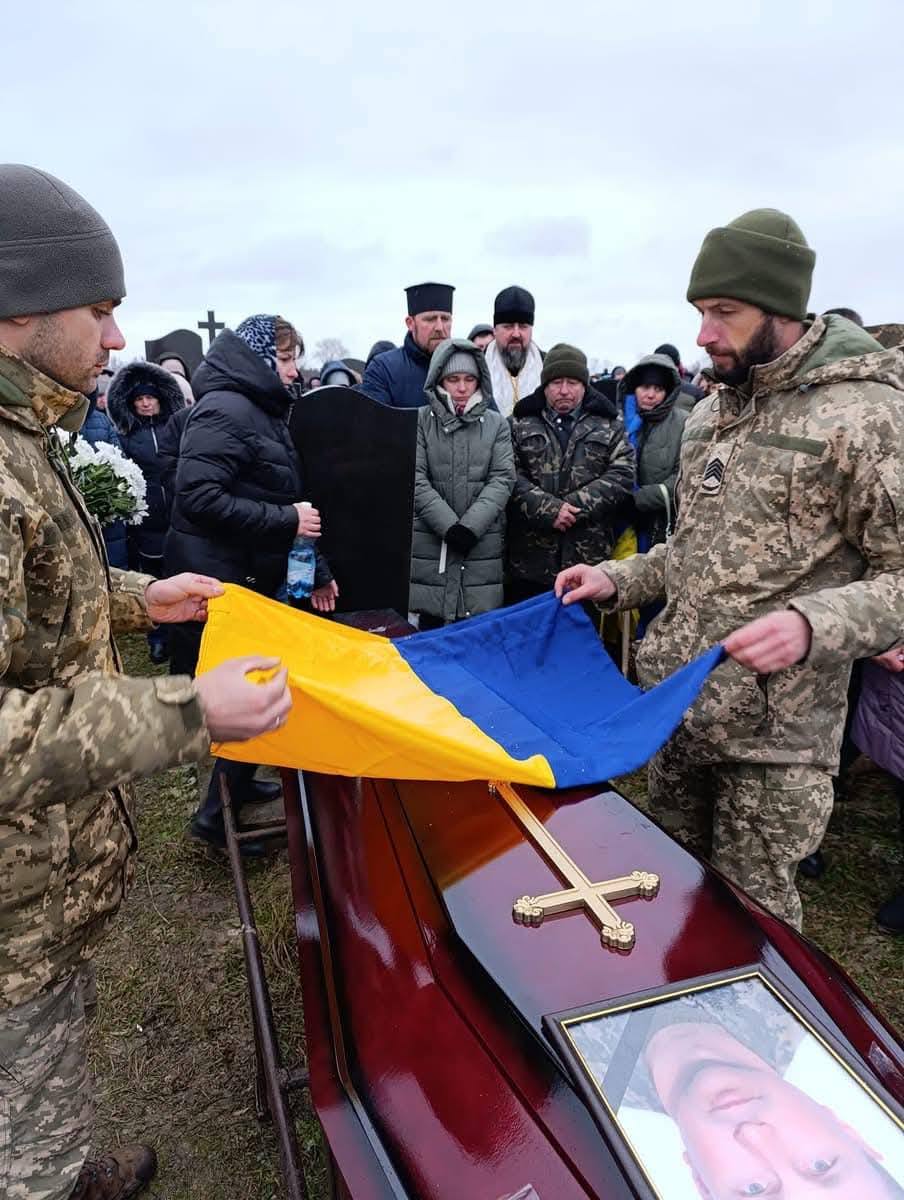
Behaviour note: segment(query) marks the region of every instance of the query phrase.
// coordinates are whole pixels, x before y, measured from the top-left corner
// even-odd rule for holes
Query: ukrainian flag
[[[718,645],[646,693],[621,677],[580,605],[563,606],[551,593],[442,629],[391,640],[295,610],[235,585],[226,585],[224,595],[210,601],[198,667],[199,675],[233,656],[276,656],[287,669],[294,703],[287,722],[278,730],[242,743],[215,744],[212,752],[228,759],[349,776],[452,781],[496,779],[551,788],[597,783],[642,766],[670,736],[724,652]]]

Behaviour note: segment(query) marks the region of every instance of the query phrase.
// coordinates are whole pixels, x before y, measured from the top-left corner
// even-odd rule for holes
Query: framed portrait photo
[[[753,968],[544,1018],[545,1029],[568,1066],[575,1083],[640,1196],[653,1200],[734,1200],[741,1197],[842,1197],[860,1200],[904,1200],[904,1115],[898,1105],[812,1016],[803,1013],[766,972]]]

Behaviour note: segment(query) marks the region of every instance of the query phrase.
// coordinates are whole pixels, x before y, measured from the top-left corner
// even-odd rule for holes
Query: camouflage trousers
[[[693,744],[679,732],[648,764],[649,811],[677,841],[707,860],[766,908],[800,930],[802,922],[802,904],[794,881],[798,863],[820,846],[833,806],[832,777],[824,770],[808,766],[743,763],[707,763],[693,753]]]
[[[0,1011],[0,1196],[8,1200],[68,1200],[90,1148],[93,1120],[93,1093],[88,1071],[82,981],[76,973],[24,1004]]]

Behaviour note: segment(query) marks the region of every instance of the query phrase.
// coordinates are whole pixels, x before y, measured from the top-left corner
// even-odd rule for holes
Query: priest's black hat
[[[433,282],[425,282],[405,288],[408,302],[408,316],[414,316],[427,312],[452,312],[454,286]]]
[[[517,323],[534,324],[535,304],[533,296],[525,289],[519,286],[513,285],[502,290],[497,296],[494,303],[494,325],[508,323]]]

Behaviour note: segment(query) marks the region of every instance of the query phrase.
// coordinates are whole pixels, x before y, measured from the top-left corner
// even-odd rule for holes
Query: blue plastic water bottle
[[[289,552],[287,568],[287,593],[290,598],[298,600],[310,597],[314,589],[316,554],[314,540],[299,534],[295,539]],[[301,503],[302,508],[312,508],[310,502],[305,501]]]

